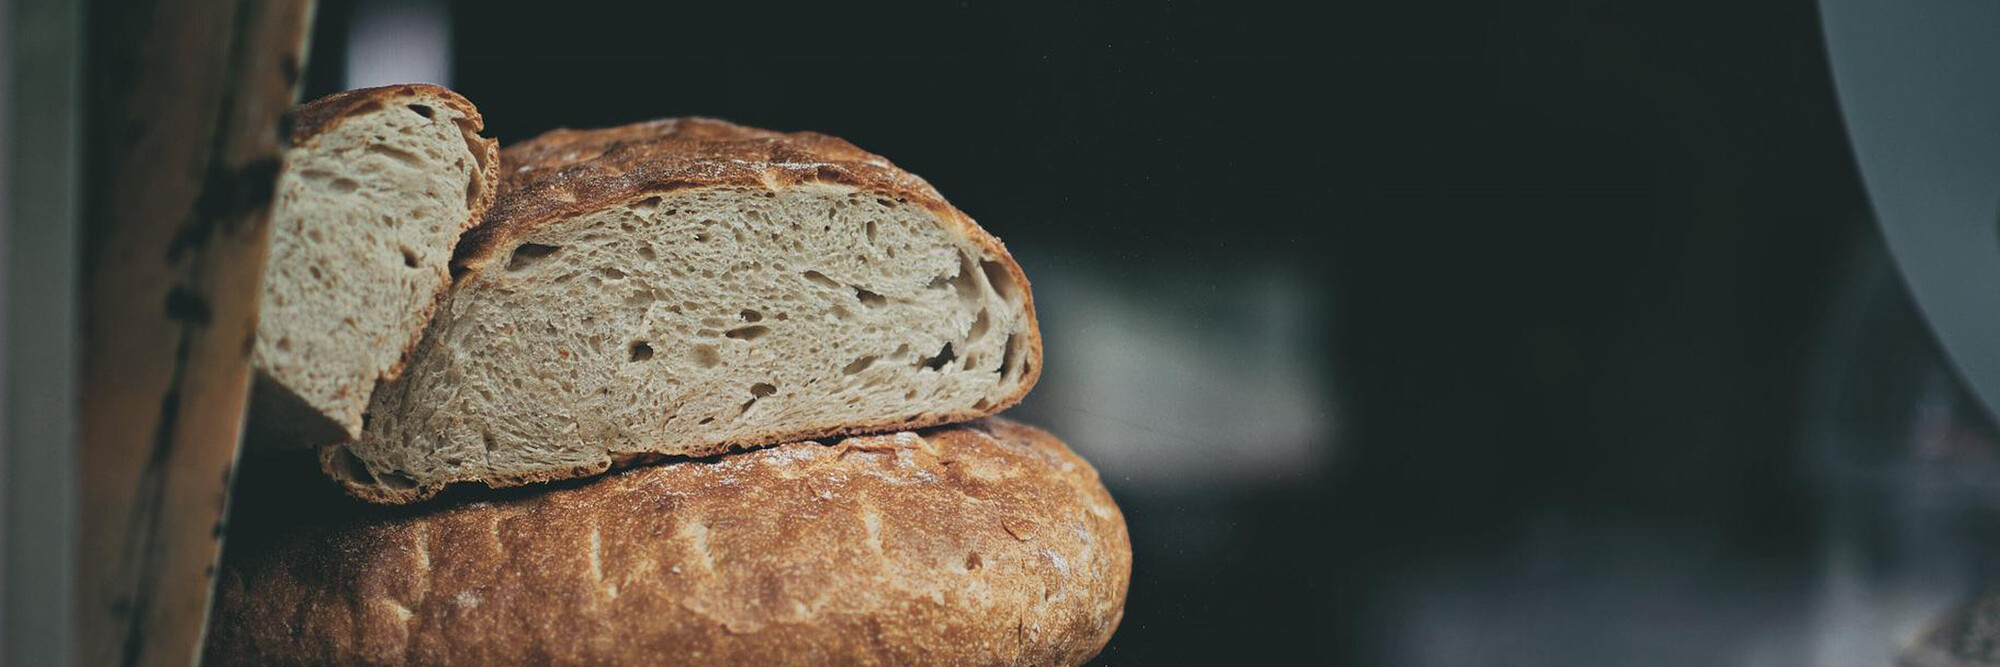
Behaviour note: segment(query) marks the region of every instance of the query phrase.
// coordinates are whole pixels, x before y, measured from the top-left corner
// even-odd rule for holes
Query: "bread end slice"
[[[450,283],[449,261],[459,235],[480,220],[496,198],[499,166],[497,141],[478,136],[484,121],[474,107],[457,93],[425,83],[346,91],[302,105],[289,116],[291,132],[274,204],[272,246],[260,303],[260,320],[252,357],[259,388],[252,397],[251,442],[314,445],[359,436],[363,414],[378,381],[397,378]]]

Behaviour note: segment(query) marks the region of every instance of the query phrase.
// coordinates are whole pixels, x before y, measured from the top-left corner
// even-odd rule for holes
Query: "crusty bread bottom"
[[[225,554],[205,659],[215,664],[966,664],[1081,664],[1102,648],[1121,618],[1132,558],[1124,520],[1092,468],[1046,432],[997,418],[929,431],[789,444],[761,450],[639,468],[584,483],[435,508],[377,508],[303,526],[282,515],[263,525],[239,524]]]

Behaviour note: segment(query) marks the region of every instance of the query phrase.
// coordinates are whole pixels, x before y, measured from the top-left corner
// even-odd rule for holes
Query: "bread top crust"
[[[373,110],[377,107],[400,102],[406,99],[419,99],[441,103],[458,111],[471,123],[474,132],[484,130],[483,118],[471,102],[454,91],[434,84],[412,83],[350,90],[334,93],[295,107],[289,114],[287,120],[291,126],[290,141],[295,147],[329,131],[347,119]]]
[[[294,108],[285,117],[290,126],[289,142],[293,149],[304,147],[348,119],[371,112],[391,104],[405,104],[418,101],[444,105],[460,113],[460,125],[470,150],[480,166],[480,194],[473,206],[463,229],[471,229],[484,218],[495,202],[500,188],[500,152],[498,140],[477,136],[484,130],[483,117],[471,102],[455,91],[432,84],[415,83],[357,89],[330,94]]]
[[[454,265],[459,268],[478,269],[516,241],[550,222],[672,191],[695,188],[741,186],[775,190],[807,183],[841,184],[914,202],[938,214],[995,256],[1007,256],[1003,246],[942,197],[928,182],[842,139],[812,132],[779,133],[707,118],[671,118],[591,130],[557,129],[501,152],[503,196],[482,225],[464,235]]]
[[[1101,650],[1121,619],[1132,559],[1124,518],[1090,466],[1047,432],[996,417],[962,426],[778,447],[633,469],[582,484],[414,512],[406,508],[348,508],[305,521],[288,505],[236,522],[221,571],[206,657],[219,664],[1000,664],[1080,664]]]

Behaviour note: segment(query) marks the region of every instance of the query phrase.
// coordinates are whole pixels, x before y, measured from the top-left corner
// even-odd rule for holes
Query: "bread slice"
[[[1044,431],[996,418],[923,432],[857,437],[825,445],[809,441],[706,459],[635,468],[581,485],[435,509],[384,508],[303,522],[291,507],[271,502],[262,516],[235,520],[219,578],[204,658],[211,664],[619,664],[816,665],[875,664],[1034,665],[1082,664],[1104,646],[1121,619],[1133,558],[1123,517],[1090,465]]]
[[[1020,400],[1039,376],[1041,346],[1028,282],[1005,248],[918,178],[837,138],[808,133],[782,134],[703,119],[673,119],[595,131],[559,130],[503,151],[502,195],[487,220],[464,237],[456,264],[462,272],[403,379],[379,389],[360,439],[322,449],[324,469],[358,497],[391,504],[419,500],[456,481],[504,486],[597,474],[620,464],[657,455],[702,456],[737,448],[840,435],[932,426],[990,415]]]
[[[271,247],[260,304],[260,318],[251,360],[256,371],[250,429],[253,442],[321,444],[360,436],[364,411],[378,381],[396,378],[449,283],[449,262],[458,237],[481,218],[496,196],[499,160],[496,141],[478,136],[484,124],[475,107],[457,93],[432,85],[413,84],[342,92],[302,105],[291,114],[290,148],[285,152],[273,210]]]

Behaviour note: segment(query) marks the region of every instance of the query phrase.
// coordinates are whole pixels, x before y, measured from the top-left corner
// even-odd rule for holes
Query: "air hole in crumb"
[[[289,337],[282,337],[277,341],[276,345],[279,350],[286,351],[290,351],[292,346]]]
[[[849,319],[852,315],[851,311],[850,311],[844,307],[836,305],[832,309],[832,313],[836,319],[844,320]]]
[[[980,300],[980,292],[973,274],[977,269],[975,264],[970,257],[960,252],[960,268],[958,273],[950,282],[960,300],[966,303],[975,303]]]
[[[424,160],[415,153],[379,143],[366,146],[366,152],[388,158],[409,167],[420,168],[424,165]]]
[[[769,327],[758,325],[735,328],[726,331],[724,335],[729,338],[748,341],[754,340],[763,336],[769,332]]]
[[[876,203],[884,207],[892,207],[893,205],[891,201],[887,199],[883,198],[876,198]]]
[[[630,209],[642,215],[649,216],[657,210],[662,201],[660,197],[656,196],[643,199],[630,205]]]
[[[988,283],[1001,298],[1009,302],[1014,301],[1018,292],[1018,287],[1013,276],[1000,261],[980,261],[980,266],[987,279]]]
[[[339,455],[339,468],[343,477],[348,480],[368,484],[375,484],[375,478],[363,461],[348,448],[341,447]]]
[[[983,566],[983,561],[980,555],[976,552],[969,552],[964,563],[965,569],[969,571],[979,569]]]
[[[757,322],[762,320],[762,315],[757,310],[745,309],[740,312],[739,316],[743,321],[750,322]]]
[[[550,245],[528,242],[516,247],[506,267],[507,271],[518,271],[526,268],[546,258],[560,250],[561,246]]]
[[[950,342],[946,342],[939,353],[935,356],[928,359],[923,360],[920,365],[931,370],[939,370],[944,366],[956,358]]]
[[[739,412],[748,412],[756,403],[760,399],[771,395],[775,393],[776,389],[774,385],[760,382],[752,385],[750,389],[751,398],[746,401],[739,406]]]
[[[637,253],[642,257],[648,260],[657,260],[657,254],[655,250],[649,246],[642,246],[637,249]]]
[[[695,345],[691,350],[692,359],[699,366],[705,368],[711,368],[720,364],[721,360],[718,352],[713,345]]]
[[[411,268],[416,268],[418,265],[418,259],[414,250],[404,245],[400,249],[405,266]]]
[[[338,194],[347,194],[357,191],[360,185],[357,181],[325,171],[308,169],[299,172],[299,177],[309,185],[330,190]]]
[[[1009,374],[1016,361],[1017,352],[1015,344],[1018,334],[1010,334],[1002,347],[1002,359],[1000,365],[996,368],[996,372],[1004,376]]]
[[[620,270],[612,267],[597,267],[596,272],[606,280],[622,280],[628,275]]]
[[[877,223],[872,220],[865,222],[865,235],[868,242],[872,244],[877,240]]]
[[[434,110],[428,106],[417,104],[411,104],[406,107],[418,115],[428,119],[434,118]]]
[[[644,341],[635,341],[629,345],[629,355],[630,361],[637,362],[649,360],[654,356],[655,352],[648,342]]]
[[[308,265],[308,271],[311,277],[315,280],[323,279],[322,270],[316,265]]]
[[[823,286],[837,289],[841,287],[840,283],[815,270],[807,270],[802,274],[805,279]]]
[[[378,476],[378,480],[381,485],[394,490],[407,490],[415,488],[417,485],[414,479],[398,472],[387,472]]]
[[[713,422],[715,418],[711,416],[710,417],[706,417],[698,421],[698,425],[706,425]]]
[[[873,355],[867,355],[859,358],[842,368],[843,375],[853,375],[862,372],[872,365],[879,358]]]
[[[496,451],[498,447],[496,439],[491,432],[482,432],[482,441],[486,451]]]
[[[988,312],[982,309],[978,314],[967,334],[968,341],[976,341],[981,339],[990,329],[990,320]]]
[[[860,287],[854,289],[857,299],[864,305],[872,308],[885,306],[887,302],[887,298],[882,295]]]

